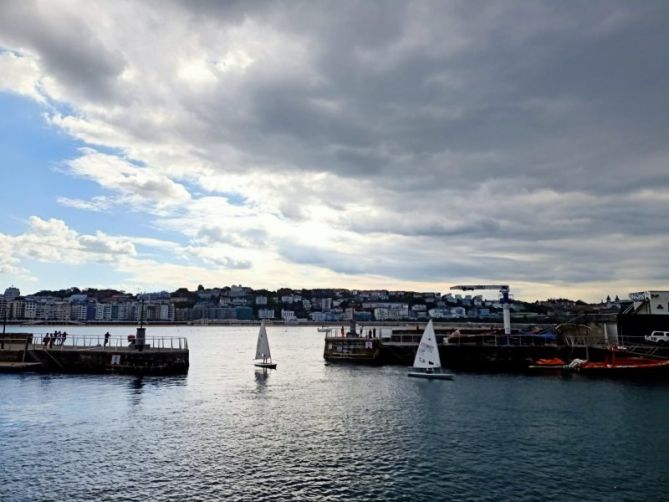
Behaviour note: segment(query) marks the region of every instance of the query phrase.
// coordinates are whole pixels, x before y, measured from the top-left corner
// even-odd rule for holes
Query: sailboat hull
[[[277,363],[267,363],[257,362],[259,363],[254,363],[254,366],[262,368],[272,369],[276,369],[277,365]]]
[[[411,371],[407,373],[409,377],[428,379],[449,380],[453,380],[455,375],[447,373],[431,373]]]

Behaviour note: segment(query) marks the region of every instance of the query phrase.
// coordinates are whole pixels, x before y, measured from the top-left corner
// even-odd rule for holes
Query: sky
[[[669,6],[666,2],[590,1],[275,1],[269,2],[160,0],[99,2],[82,0],[1,0],[0,5],[0,287],[14,285],[25,293],[70,287],[114,287],[131,292],[241,284],[258,289],[335,287],[446,292],[452,284],[509,284],[517,300],[563,297],[591,301],[641,290],[669,288]]]

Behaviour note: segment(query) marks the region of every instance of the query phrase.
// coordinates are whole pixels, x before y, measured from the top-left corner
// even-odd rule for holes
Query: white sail
[[[255,359],[261,360],[265,358],[271,359],[271,356],[268,338],[264,323],[264,321],[261,325],[258,335],[256,351]]]
[[[440,368],[441,366],[437,343],[435,333],[433,327],[432,320],[430,320],[424,331],[419,344],[413,366],[415,368],[420,368],[424,369],[429,368]]]

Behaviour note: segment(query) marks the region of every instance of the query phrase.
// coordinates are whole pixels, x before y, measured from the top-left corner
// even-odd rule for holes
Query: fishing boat
[[[274,369],[277,367],[277,363],[272,361],[268,338],[264,322],[262,321],[258,335],[254,365],[257,367],[269,369]]]
[[[423,333],[416,354],[413,365],[410,369],[408,376],[410,377],[430,379],[445,379],[452,380],[455,375],[442,371],[438,347],[432,321],[430,320]]]

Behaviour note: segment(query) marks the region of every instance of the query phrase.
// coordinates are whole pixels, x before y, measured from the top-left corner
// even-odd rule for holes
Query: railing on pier
[[[51,333],[46,334],[33,334],[31,339],[24,336],[19,338],[4,338],[1,342],[6,349],[14,350],[23,349],[25,345],[32,350],[45,350],[92,349],[100,348],[109,349],[129,349],[136,348],[134,335],[126,336],[109,336],[105,341],[105,335],[76,335],[58,336]],[[188,350],[188,343],[186,337],[171,337],[167,336],[155,337],[150,336],[145,338],[143,349],[155,349]]]
[[[498,334],[487,333],[483,334],[464,334],[436,335],[438,345],[473,346],[549,346],[556,345],[555,337],[538,334]],[[383,339],[383,345],[404,346],[416,346],[419,344],[422,334],[417,332],[416,334],[395,334],[389,339]]]

